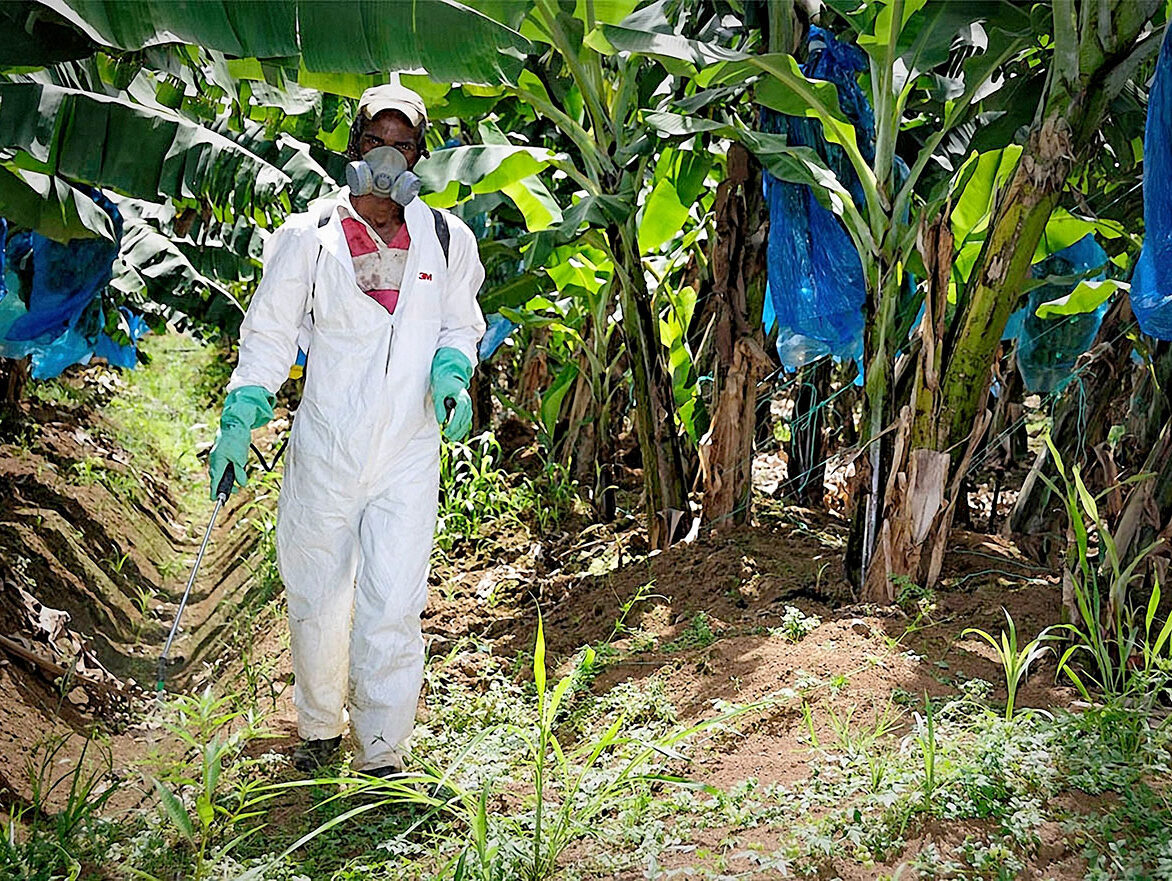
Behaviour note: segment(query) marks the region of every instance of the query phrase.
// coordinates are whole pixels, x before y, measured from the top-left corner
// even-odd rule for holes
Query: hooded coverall
[[[338,211],[320,228],[320,203],[288,219],[265,243],[263,276],[242,324],[238,363],[227,390],[256,384],[275,394],[288,375],[301,343],[308,353],[304,390],[291,433],[277,520],[277,560],[287,594],[299,735],[306,740],[330,739],[344,733],[347,709],[359,749],[352,766],[358,770],[401,764],[405,744],[412,731],[425,664],[421,627],[438,502],[440,430],[430,397],[429,371],[437,349],[455,347],[474,364],[485,323],[476,298],[484,277],[474,234],[457,217],[446,215],[451,238],[446,262],[430,208],[417,198],[403,209],[411,244],[394,315],[359,288]],[[335,201],[349,203],[347,189]]]

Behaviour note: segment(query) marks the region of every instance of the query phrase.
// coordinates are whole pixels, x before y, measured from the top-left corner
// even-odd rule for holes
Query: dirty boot
[[[311,772],[337,761],[341,740],[341,735],[330,739],[310,740],[303,740],[295,749],[292,756],[292,763],[297,770],[304,772]]]
[[[368,776],[386,779],[402,773],[403,769],[400,765],[389,764],[387,765],[362,771],[358,773]]]

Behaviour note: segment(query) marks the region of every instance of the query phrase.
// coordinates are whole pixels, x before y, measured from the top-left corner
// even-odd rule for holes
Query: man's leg
[[[426,603],[428,574],[438,501],[438,438],[430,434],[410,442],[387,476],[384,491],[367,505],[360,522],[361,561],[358,572],[350,666],[350,716],[359,747],[353,766],[358,771],[401,765],[403,750],[412,731],[423,676],[424,654],[420,617]]]
[[[277,533],[278,564],[286,591],[295,679],[294,702],[298,712],[298,734],[307,741],[332,739],[342,734],[345,728],[345,705],[354,584],[358,558],[357,516],[327,508],[324,504],[307,505],[287,490],[299,481],[287,469],[286,484],[279,506]]]

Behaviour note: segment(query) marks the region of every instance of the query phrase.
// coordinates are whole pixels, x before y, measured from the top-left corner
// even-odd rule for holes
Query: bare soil
[[[624,660],[607,668],[594,687],[602,692],[625,680],[659,677],[685,721],[705,718],[718,700],[749,703],[797,686],[799,677],[845,675],[841,687],[819,697],[822,706],[874,720],[899,695],[952,695],[964,679],[978,677],[1005,687],[989,646],[960,634],[967,626],[999,631],[1006,609],[1026,640],[1059,617],[1059,587],[1052,573],[1033,564],[1007,539],[959,533],[930,617],[917,621],[914,608],[877,608],[856,603],[841,571],[845,523],[831,515],[766,504],[752,525],[701,537],[649,556],[643,533],[630,518],[599,528],[579,518],[570,530],[533,541],[514,530],[488,536],[474,555],[459,548],[435,570],[423,627],[432,655],[446,653],[458,640],[476,637],[505,657],[532,649],[539,606],[550,651],[563,661],[581,647],[614,638]],[[0,808],[30,797],[27,764],[47,738],[99,728],[108,734],[114,768],[125,774],[156,752],[177,748],[153,724],[134,721],[145,706],[158,652],[175,610],[203,524],[184,520],[163,476],[139,475],[144,491],[133,503],[98,482],[79,482],[74,465],[96,457],[115,471],[129,462],[94,408],[60,413],[40,404],[28,414],[42,428],[30,442],[0,445],[0,633],[43,658],[75,669],[79,653],[87,673],[64,683],[45,668],[0,648]],[[216,531],[184,620],[172,687],[197,688],[239,664],[226,640],[234,614],[250,603],[250,561],[256,533],[238,522],[248,494],[235,497]],[[801,714],[786,706],[752,719],[737,738],[723,738],[695,754],[694,779],[725,789],[752,776],[762,783],[799,783],[809,771],[810,748]],[[296,739],[287,635],[282,618],[259,618],[258,631],[246,635],[251,652],[270,661],[273,739],[255,749],[291,749]],[[827,878],[863,879],[894,871],[928,843],[953,844],[983,830],[972,822],[924,825],[908,832],[908,849],[888,866],[835,865]],[[668,853],[667,869],[706,864],[734,831],[739,849],[776,846],[777,832],[764,828],[710,831]],[[1058,828],[1047,828],[1027,878],[1080,878],[1084,868]],[[1036,668],[1019,696],[1020,706],[1068,706],[1073,694],[1055,685],[1052,659]],[[769,632],[781,626],[788,605],[822,620],[815,630],[796,644]],[[692,647],[680,641],[702,612],[715,640]],[[1072,810],[1094,810],[1094,804],[1070,793]],[[646,598],[632,606],[615,634],[624,604],[641,592]],[[81,737],[58,757],[64,763],[77,757]],[[726,871],[747,870],[750,864],[731,855]],[[136,599],[140,590],[159,595],[143,609]],[[117,689],[116,699],[84,678]],[[130,700],[136,682],[148,686]]]

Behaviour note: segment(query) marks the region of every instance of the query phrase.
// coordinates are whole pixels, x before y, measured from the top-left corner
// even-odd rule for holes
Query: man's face
[[[360,138],[358,147],[360,155],[364,155],[374,148],[385,146],[392,146],[399,150],[404,157],[409,168],[413,168],[419,158],[418,144],[415,131],[402,117],[395,113],[385,111],[378,114],[366,126]]]

